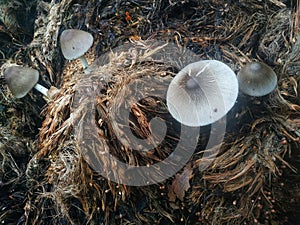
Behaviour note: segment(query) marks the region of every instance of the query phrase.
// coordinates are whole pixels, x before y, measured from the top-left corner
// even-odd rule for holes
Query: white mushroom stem
[[[48,89],[41,85],[37,83],[34,87],[34,88],[48,98],[48,94],[47,94],[49,89]]]
[[[85,57],[83,56],[79,57],[79,58],[83,67],[84,72],[87,68],[88,66],[88,63]]]

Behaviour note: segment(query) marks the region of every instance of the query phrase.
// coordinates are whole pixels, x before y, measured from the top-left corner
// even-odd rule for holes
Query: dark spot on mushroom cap
[[[196,79],[192,77],[189,77],[186,82],[186,88],[192,90],[192,89],[196,89],[199,88],[199,85]]]
[[[277,84],[277,77],[275,73],[272,68],[265,64],[260,62],[251,62],[242,67],[237,76],[239,83],[239,89],[244,93],[251,96],[263,96],[268,94],[274,90]]]
[[[89,49],[92,46],[93,42],[93,36],[89,33],[81,30],[75,29],[68,29],[63,31],[60,37],[60,42],[62,53],[66,59],[71,60],[76,59],[84,55]]]
[[[36,84],[38,82],[39,76],[39,72],[36,70],[28,67],[16,66],[13,66],[6,68],[4,72],[4,76],[7,84],[13,95],[17,98],[21,98],[25,96]]]

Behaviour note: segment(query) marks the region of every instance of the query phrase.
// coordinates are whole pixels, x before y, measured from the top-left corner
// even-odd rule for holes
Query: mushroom
[[[277,84],[277,78],[276,74],[273,70],[272,68],[265,64],[260,62],[249,62],[251,63],[247,63],[244,67],[242,67],[237,76],[237,77],[239,84],[240,91],[248,95],[253,96],[263,96],[268,94],[274,90]]]
[[[21,98],[25,96],[32,88],[34,88],[48,98],[48,89],[41,85],[37,83],[39,78],[39,72],[36,70],[28,67],[18,66],[10,66],[5,69],[3,73],[4,73],[4,77],[8,86],[12,93],[16,98]]]
[[[234,105],[238,95],[238,82],[235,73],[225,64],[216,60],[204,60],[189,64],[178,73],[171,82],[168,88],[167,95],[167,106],[171,115],[178,121],[183,124],[194,127],[207,125],[215,122],[227,114],[227,113]]]
[[[71,60],[79,58],[81,61],[84,71],[88,66],[88,64],[86,59],[84,55],[89,49],[92,46],[93,42],[93,36],[89,33],[81,30],[75,29],[68,29],[63,31],[60,37],[60,44],[62,52],[63,55],[66,59]]]

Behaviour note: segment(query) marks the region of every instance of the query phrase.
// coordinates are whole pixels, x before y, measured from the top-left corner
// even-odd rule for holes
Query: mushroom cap
[[[240,90],[244,93],[251,96],[263,96],[268,94],[274,90],[277,84],[277,78],[276,74],[273,70],[272,68],[265,64],[260,62],[251,62],[242,67],[237,76],[238,81]]]
[[[225,64],[216,60],[203,60],[188,65],[181,70],[174,78],[169,85],[167,93],[167,104],[169,111],[174,118],[181,123],[190,126],[202,126],[210,124],[218,120],[227,114],[227,113],[234,105],[238,95],[238,83],[235,72]]]
[[[60,44],[62,52],[62,53],[66,59],[71,60],[76,59],[84,55],[89,49],[92,45],[93,43],[93,36],[89,33],[81,30],[75,29],[67,29],[62,32],[60,38]]]
[[[4,77],[8,86],[12,93],[16,98],[21,98],[25,96],[36,84],[38,82],[39,76],[39,72],[36,70],[28,67],[18,66],[10,66],[4,70]]]

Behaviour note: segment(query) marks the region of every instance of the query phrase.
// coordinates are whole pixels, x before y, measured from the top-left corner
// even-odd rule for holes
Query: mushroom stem
[[[79,57],[79,58],[83,67],[84,72],[87,68],[88,66],[88,63],[85,57],[83,56]]]
[[[34,87],[34,88],[48,98],[48,94],[46,93],[48,93],[48,89],[41,85],[37,83]]]

